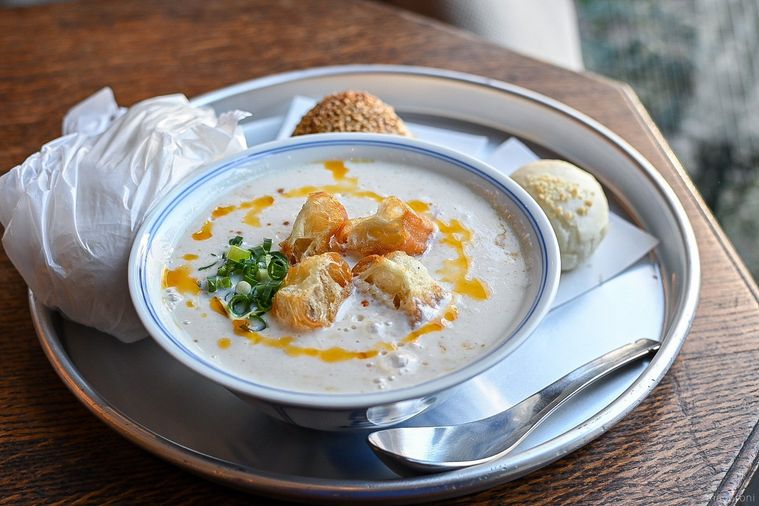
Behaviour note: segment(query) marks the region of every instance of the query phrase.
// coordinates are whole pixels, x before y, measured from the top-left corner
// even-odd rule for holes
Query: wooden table
[[[759,416],[759,290],[662,137],[628,87],[593,75],[574,73],[509,52],[466,33],[382,5],[361,1],[287,1],[187,0],[159,4],[145,0],[68,2],[63,4],[0,11],[0,168],[10,169],[59,133],[62,115],[72,105],[107,84],[113,88],[120,103],[127,104],[156,95],[181,92],[191,96],[240,81],[292,69],[347,63],[398,63],[447,68],[484,75],[530,88],[563,101],[605,124],[632,144],[660,170],[683,202],[698,236],[703,273],[701,301],[691,332],[676,363],[652,395],[607,434],[573,454],[522,479],[451,503],[456,504],[598,503],[665,504],[729,503],[741,495],[756,462],[759,440],[755,430]],[[247,503],[251,497],[208,482],[159,460],[116,434],[82,407],[56,377],[36,341],[26,301],[26,287],[4,254],[0,254],[0,491],[0,503],[208,502]]]

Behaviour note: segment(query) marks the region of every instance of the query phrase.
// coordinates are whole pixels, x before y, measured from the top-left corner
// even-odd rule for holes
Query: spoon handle
[[[572,397],[593,383],[628,364],[646,356],[660,347],[660,343],[649,339],[640,339],[634,342],[615,349],[591,361],[569,373],[543,389],[506,410],[488,418],[463,425],[483,427],[501,436],[493,439],[489,445],[483,445],[481,462],[507,454],[540,425],[549,415]],[[490,446],[487,451],[484,446]],[[471,461],[469,465],[476,463]]]
[[[618,348],[591,361],[569,373],[537,393],[520,402],[519,405],[530,406],[529,420],[524,426],[530,430],[567,400],[594,382],[623,367],[659,349],[661,343],[648,339],[640,339]]]
[[[457,425],[429,427],[412,427],[384,429],[369,435],[368,442],[377,455],[392,468],[404,475],[408,470],[415,474],[446,471],[480,464],[503,456],[510,452],[563,403],[596,381],[658,349],[661,343],[646,339],[641,339],[609,352],[569,373],[545,388],[504,411],[488,418]]]

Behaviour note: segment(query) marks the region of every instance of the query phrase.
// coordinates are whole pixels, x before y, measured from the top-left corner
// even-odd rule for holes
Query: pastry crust
[[[352,289],[351,281],[352,277],[350,267],[338,253],[330,252],[306,258],[289,269],[283,285],[275,294],[271,312],[280,321],[297,330],[309,330],[330,326],[335,320],[336,315],[341,305],[350,294]]]
[[[413,325],[417,325],[424,321],[428,320],[432,313],[449,294],[437,283],[432,279],[424,265],[412,257],[401,251],[395,251],[385,255],[371,255],[363,258],[354,266],[353,271],[359,289],[379,297],[397,309],[406,313]]]
[[[397,115],[392,107],[386,104],[376,96],[362,91],[344,91],[325,97],[315,106],[304,115],[293,132],[292,136],[318,133],[335,132],[367,132],[400,135],[410,137],[412,136],[402,120]]]
[[[287,256],[291,263],[296,263],[307,257],[320,254],[329,251],[331,239],[336,232],[348,219],[347,212],[341,203],[333,196],[324,192],[316,192],[309,195],[305,203],[296,217],[290,236],[280,244],[281,251]]]
[[[347,252],[363,256],[375,254],[380,255],[395,251],[402,251],[410,255],[419,255],[425,252],[430,237],[435,229],[434,223],[427,217],[417,213],[405,203],[396,197],[388,197],[381,202],[375,215],[346,221],[335,233],[335,241],[340,248]]]
[[[531,195],[546,214],[556,235],[561,255],[561,266],[564,271],[570,270],[578,266],[588,259],[604,238],[608,230],[609,222],[608,203],[602,187],[592,175],[569,163],[561,160],[541,160],[525,165],[510,176]]]

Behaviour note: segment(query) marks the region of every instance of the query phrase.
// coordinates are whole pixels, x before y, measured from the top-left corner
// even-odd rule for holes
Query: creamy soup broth
[[[164,272],[164,301],[183,330],[187,346],[231,373],[270,386],[304,392],[360,393],[406,387],[427,381],[461,368],[491,350],[513,325],[522,308],[531,279],[517,228],[510,226],[508,212],[494,208],[487,197],[446,176],[425,169],[382,162],[352,161],[332,161],[310,164],[263,176],[228,194],[220,196],[216,204],[202,212],[181,237]],[[215,268],[198,271],[226,249],[230,238],[241,234],[248,248],[259,244],[266,238],[272,238],[275,247],[290,234],[292,225],[309,192],[326,191],[338,196],[351,218],[373,215],[382,196],[395,196],[407,202],[414,209],[431,217],[438,227],[425,254],[418,257],[433,278],[453,294],[432,319],[414,327],[404,314],[356,289],[341,307],[334,325],[329,328],[299,333],[280,324],[270,313],[264,316],[269,327],[257,333],[246,331],[213,308],[212,296],[201,291],[195,282],[215,273]],[[346,257],[351,266],[359,259]]]

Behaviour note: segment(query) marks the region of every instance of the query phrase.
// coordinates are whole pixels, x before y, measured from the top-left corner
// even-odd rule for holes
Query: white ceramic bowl
[[[396,424],[428,409],[459,384],[483,372],[503,359],[525,340],[549,310],[558,285],[560,270],[558,246],[548,219],[526,192],[509,178],[488,165],[457,152],[417,140],[385,135],[361,134],[325,134],[298,137],[257,146],[205,169],[176,188],[156,205],[140,228],[131,252],[128,281],[132,300],[145,327],[160,346],[188,367],[225,387],[275,417],[297,425],[326,430],[376,428]],[[299,164],[322,160],[360,158],[415,165],[443,172],[471,186],[483,189],[508,209],[513,220],[519,220],[527,239],[523,241],[523,254],[531,259],[532,283],[525,294],[522,308],[511,329],[488,354],[447,375],[407,388],[358,394],[319,394],[291,391],[262,384],[230,373],[188,347],[179,336],[184,333],[162,301],[162,273],[176,243],[190,221],[224,194],[241,184],[248,184],[263,174]]]

